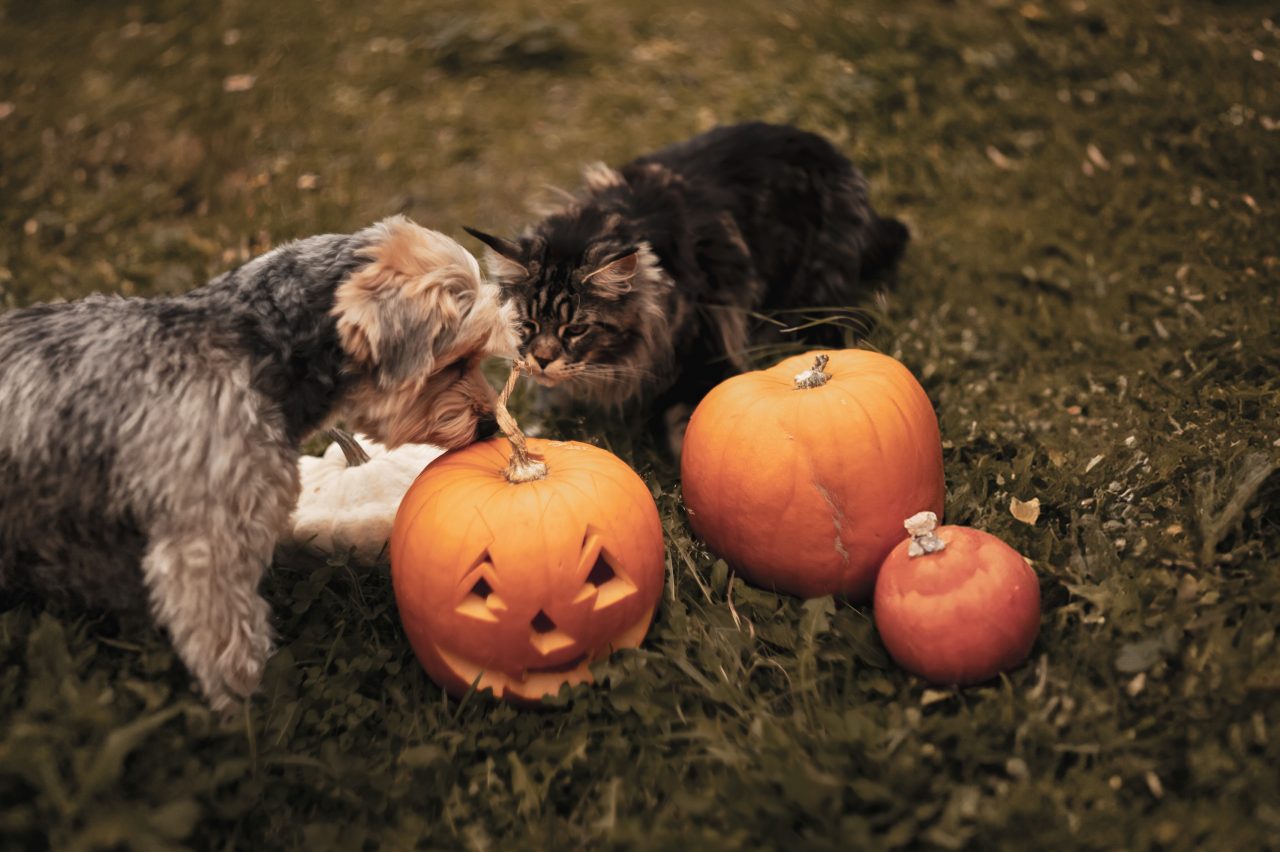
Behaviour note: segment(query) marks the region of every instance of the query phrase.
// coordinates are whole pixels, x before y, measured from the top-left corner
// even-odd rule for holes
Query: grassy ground
[[[399,630],[386,574],[286,559],[267,582],[281,642],[260,698],[240,722],[222,727],[199,705],[166,642],[144,622],[20,600],[0,603],[0,848],[538,847],[1280,849],[1280,573],[1280,314],[1276,174],[1280,166],[1280,21],[1253,3],[839,0],[590,3],[494,2],[223,2],[195,12],[180,0],[0,2],[0,305],[105,291],[179,292],[277,240],[328,230],[349,230],[396,211],[460,236],[462,223],[502,232],[527,220],[523,202],[546,184],[572,185],[584,160],[618,160],[725,120],[761,117],[828,133],[870,174],[877,204],[910,220],[917,236],[871,345],[900,357],[921,377],[937,406],[945,442],[949,520],[988,528],[1032,558],[1043,587],[1044,625],[1030,663],[996,684],[957,692],[931,689],[888,663],[865,607],[784,599],[736,583],[688,537],[674,480],[620,423],[568,422],[628,456],[660,494],[671,571],[658,620],[644,648],[600,667],[601,687],[574,689],[540,712],[446,699],[419,671]],[[1034,526],[1010,516],[1012,497],[1042,503]]]

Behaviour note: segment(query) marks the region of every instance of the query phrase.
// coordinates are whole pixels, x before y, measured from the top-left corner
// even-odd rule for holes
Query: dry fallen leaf
[[[226,77],[223,82],[223,90],[226,92],[240,92],[247,91],[253,88],[256,82],[256,76],[251,74],[237,74]]]
[[[998,149],[992,145],[988,145],[985,150],[986,154],[996,167],[1002,170],[1013,170],[1016,166],[1011,160]]]
[[[1011,497],[1010,511],[1015,519],[1029,525],[1035,525],[1040,513],[1040,502],[1037,497],[1025,502],[1015,497]]]
[[[941,690],[925,689],[921,697],[921,706],[926,706],[950,699],[954,696],[954,692]]]
[[[1152,771],[1147,771],[1144,776],[1147,786],[1153,796],[1158,799],[1163,798],[1163,787],[1160,778]]]

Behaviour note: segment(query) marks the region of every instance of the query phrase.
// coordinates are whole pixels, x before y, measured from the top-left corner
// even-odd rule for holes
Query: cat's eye
[[[540,327],[537,322],[530,320],[525,320],[520,323],[520,330],[522,335],[526,338],[531,337],[538,333]]]
[[[580,323],[567,325],[562,328],[562,335],[566,337],[578,337],[584,335],[589,329],[589,325]]]

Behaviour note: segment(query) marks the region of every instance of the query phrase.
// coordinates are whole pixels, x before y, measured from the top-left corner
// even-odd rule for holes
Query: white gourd
[[[398,507],[412,482],[429,463],[444,453],[441,448],[423,444],[409,444],[390,450],[362,435],[350,436],[340,432],[321,457],[305,456],[298,461],[301,485],[299,500],[291,519],[290,540],[295,544],[328,553],[350,553],[354,561],[364,565],[374,565],[385,550]],[[343,447],[344,441],[354,442],[355,448]]]

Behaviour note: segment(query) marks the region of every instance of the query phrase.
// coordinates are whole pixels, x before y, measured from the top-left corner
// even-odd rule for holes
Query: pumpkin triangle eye
[[[607,561],[602,552],[584,581],[588,584],[597,587],[602,586],[615,578],[617,574]]]
[[[494,570],[487,551],[481,557],[469,574],[475,578],[474,584],[463,594],[456,608],[457,613],[482,621],[492,623],[498,621],[498,613],[504,612],[509,608],[484,574]]]
[[[625,575],[614,568],[606,551],[600,547],[598,541],[589,542],[596,553],[595,559],[574,602],[582,602],[594,599],[592,608],[598,610],[608,607],[632,595],[637,589]]]

